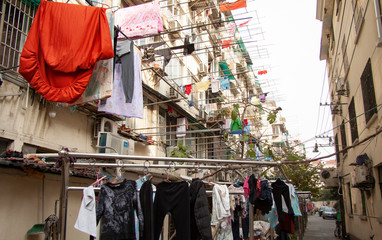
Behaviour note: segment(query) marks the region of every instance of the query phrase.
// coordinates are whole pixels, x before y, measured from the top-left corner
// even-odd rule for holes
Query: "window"
[[[352,142],[354,143],[355,140],[358,139],[358,134],[357,121],[355,109],[354,102],[354,97],[353,97],[350,104],[348,108],[349,114],[350,124],[351,132]]]
[[[349,197],[349,201],[348,201],[350,205],[350,212],[352,216],[353,214],[353,210],[352,197],[350,183],[347,183]]]
[[[338,135],[336,134],[334,138],[335,150],[336,153],[337,167],[340,163],[340,159],[339,150]]]
[[[347,44],[345,35],[344,34],[343,40],[341,46],[342,53],[343,57],[343,66],[345,75],[346,77],[349,67],[349,65],[347,53]]]
[[[21,1],[16,1],[6,0],[0,2],[0,29],[2,29],[2,32],[0,32],[0,67],[7,68],[11,68],[19,65],[19,60],[22,49],[26,40],[27,34],[31,26],[37,7],[32,7],[28,6]],[[17,68],[11,69],[16,72]]]
[[[361,30],[362,25],[363,21],[363,8],[361,7],[360,0],[352,0],[353,5],[354,23],[356,34],[356,43],[358,39],[358,35]]]
[[[346,148],[347,146],[346,138],[345,125],[344,121],[343,120],[340,126],[341,142],[342,150]],[[346,150],[341,154],[345,155],[347,152],[347,150]]]
[[[374,87],[372,69],[371,64],[371,60],[369,59],[365,67],[361,77],[361,84],[363,99],[366,122],[367,124],[372,117],[372,116],[377,113],[376,105],[376,101]]]
[[[337,1],[336,15],[338,17],[341,15],[339,14],[341,10],[342,2],[342,0],[337,0],[336,3]]]

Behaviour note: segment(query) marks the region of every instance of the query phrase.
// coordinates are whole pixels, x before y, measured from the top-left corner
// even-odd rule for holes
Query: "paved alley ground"
[[[308,218],[308,223],[307,228],[304,235],[304,240],[332,240],[337,239],[334,237],[335,221],[336,220],[325,220],[320,217],[317,215],[309,215]]]

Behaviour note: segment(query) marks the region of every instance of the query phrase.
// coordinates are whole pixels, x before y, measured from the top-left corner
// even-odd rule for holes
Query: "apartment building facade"
[[[187,3],[172,0],[160,2],[165,32],[155,36],[138,39],[133,42],[138,47],[163,42],[163,46],[157,49],[174,48],[185,44],[186,38],[190,38],[195,47],[193,54],[185,55],[178,50],[172,50],[172,60],[164,67],[164,57],[155,57],[155,61],[148,63],[142,63],[143,119],[127,118],[99,111],[95,100],[83,104],[69,106],[64,104],[47,101],[32,89],[18,72],[20,55],[38,7],[34,1],[5,0],[0,3],[0,72],[2,84],[0,88],[0,152],[11,150],[27,154],[56,152],[63,148],[73,151],[89,153],[114,153],[147,156],[169,156],[179,141],[189,147],[190,155],[195,158],[226,159],[240,155],[241,147],[234,154],[219,130],[230,115],[221,115],[223,107],[232,110],[232,103],[240,103],[240,115],[246,110],[253,116],[261,113],[248,107],[250,96],[261,94],[261,86],[255,83],[255,75],[251,68],[251,61],[242,39],[236,33],[234,37],[229,35],[227,24],[232,22],[233,15],[229,12],[220,12],[217,1],[191,1]],[[11,162],[1,159],[0,181],[8,194],[2,194],[0,201],[8,208],[1,208],[0,228],[1,232],[8,232],[11,239],[23,239],[27,231],[36,223],[42,223],[51,214],[55,212],[55,203],[59,195],[60,177],[48,168],[34,168],[34,171],[27,171],[22,161]],[[86,239],[86,235],[73,229],[81,199],[81,192],[74,192],[69,195],[67,239]],[[225,76],[229,77],[229,90],[212,92],[210,87],[207,91],[198,91],[194,86],[190,94],[185,94],[184,86]],[[94,181],[91,174],[75,173],[70,184],[87,186]],[[103,6],[117,6],[121,8],[145,3],[138,0],[103,1]],[[187,133],[177,136],[177,126],[181,117],[189,124]],[[93,1],[71,0],[69,4],[89,5]],[[222,48],[222,41],[231,39],[230,45]],[[141,173],[133,172],[127,176],[138,178]],[[101,146],[101,138],[106,136],[108,140]],[[257,129],[253,120],[251,127],[253,131]],[[188,171],[182,170],[178,173],[188,175]],[[200,175],[209,174],[205,169]],[[16,216],[25,216],[22,221]],[[14,220],[19,223],[14,227]],[[164,175],[159,172],[157,176]]]
[[[362,239],[369,238],[378,239],[382,238],[382,212],[381,197],[382,193],[381,151],[381,142],[380,127],[381,117],[380,108],[382,101],[382,77],[380,69],[382,52],[381,45],[381,1],[354,0],[350,1],[321,1],[317,2],[317,11],[316,18],[322,22],[322,29],[320,59],[326,60],[331,100],[331,107],[334,130],[334,141],[336,146],[338,175],[340,183],[340,191],[344,206],[342,210],[342,215],[346,225],[346,232],[354,239]]]

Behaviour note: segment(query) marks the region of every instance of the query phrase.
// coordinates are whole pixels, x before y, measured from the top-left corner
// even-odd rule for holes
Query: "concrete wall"
[[[0,184],[2,191],[0,195],[0,225],[1,239],[16,240],[26,239],[26,233],[34,224],[43,223],[48,216],[54,213],[55,201],[59,199],[60,191],[60,175],[48,174],[44,174],[34,171],[28,173],[19,169],[0,167]],[[82,196],[82,191],[69,191],[68,206],[67,239],[89,240],[89,236],[77,230],[73,227],[78,215]],[[92,182],[90,179],[71,177],[70,186],[87,186]],[[57,205],[57,215],[58,217],[59,202]],[[44,180],[41,178],[45,176]]]
[[[348,123],[349,119],[348,106],[354,97],[356,116],[361,115],[357,118],[358,136],[358,141],[362,140],[376,132],[380,127],[382,117],[380,112],[377,113],[377,117],[367,123],[364,115],[361,114],[365,112],[361,83],[361,77],[369,57],[371,60],[376,100],[377,105],[382,104],[382,72],[381,68],[382,60],[382,48],[377,46],[378,40],[376,19],[374,1],[361,0],[357,2],[364,10],[364,17],[361,29],[357,37],[354,20],[352,1],[342,1],[342,6],[336,17],[337,1],[335,1],[332,22],[333,33],[330,37],[330,42],[334,37],[334,45],[332,49],[329,46],[329,56],[327,61],[330,89],[332,96],[332,102],[338,102],[343,103],[341,114],[333,115],[333,126],[336,127],[333,134],[338,134],[339,144],[339,149],[342,150],[342,143],[340,131],[338,127],[343,120],[346,122],[345,127],[347,146],[357,144],[357,140],[352,143],[350,124]],[[382,135],[378,136],[365,143],[348,150],[346,154],[340,154],[340,163],[338,168],[342,186],[345,205],[345,212],[346,230],[352,235],[362,240],[374,235],[374,239],[382,239],[382,213],[381,190],[379,185],[377,168],[382,162],[381,156],[382,152]],[[350,164],[355,162],[357,156],[366,152],[372,162],[373,170],[373,174],[376,181],[374,188],[369,191],[364,191],[366,213],[364,215],[361,191],[360,189],[351,187],[351,174],[355,169]],[[338,96],[336,93],[336,77],[344,77],[348,84],[349,96]],[[343,61],[343,39],[345,39],[347,56],[350,67],[346,76]]]

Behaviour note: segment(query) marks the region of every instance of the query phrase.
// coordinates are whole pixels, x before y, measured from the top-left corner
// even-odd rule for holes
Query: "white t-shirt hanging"
[[[95,205],[95,197],[94,190],[93,186],[89,186],[83,190],[83,197],[77,220],[74,226],[76,229],[88,234],[96,238],[97,236],[96,214]]]
[[[220,81],[218,80],[213,79],[212,81],[211,79],[211,83],[212,93],[215,93],[219,91],[220,87]]]

